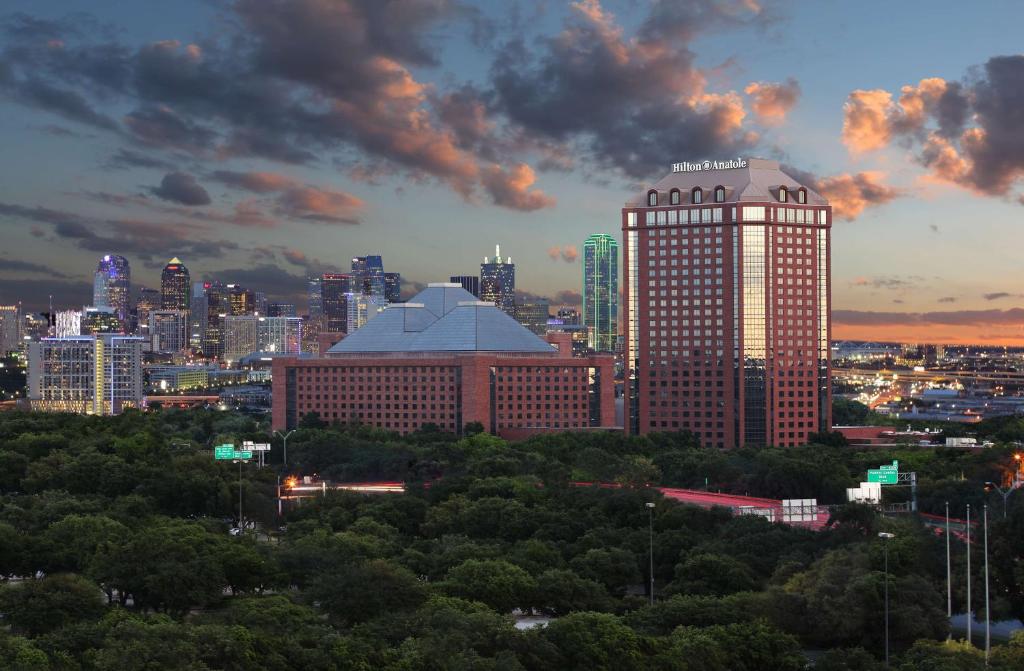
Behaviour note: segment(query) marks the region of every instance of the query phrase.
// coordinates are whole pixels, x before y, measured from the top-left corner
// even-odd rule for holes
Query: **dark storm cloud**
[[[153,194],[164,200],[190,206],[196,206],[207,205],[211,203],[211,199],[208,193],[196,180],[194,176],[179,172],[172,172],[164,176],[159,187],[154,187],[150,189]]]
[[[67,275],[48,266],[18,259],[13,259],[4,257],[0,257],[0,272],[14,272],[44,274],[52,277],[63,278],[67,278]]]
[[[9,304],[21,302],[27,311],[43,311],[47,309],[51,295],[54,299],[54,308],[80,307],[92,303],[92,282],[47,278],[33,279],[4,279],[0,284],[0,303]]]
[[[183,151],[194,154],[208,153],[215,144],[218,133],[178,114],[166,106],[160,105],[138,109],[124,117],[124,123],[135,139],[144,144]]]
[[[99,112],[79,93],[69,89],[59,88],[39,79],[25,79],[19,80],[12,77],[5,79],[0,73],[0,92],[25,105],[50,112],[65,119],[104,130],[116,131],[119,127],[115,120]]]
[[[105,165],[111,169],[125,169],[136,168],[159,169],[167,171],[174,171],[174,164],[155,156],[150,153],[144,153],[125,148],[121,148],[113,155],[108,159]]]
[[[991,301],[998,300],[1006,298],[1015,297],[1019,297],[1019,294],[1014,294],[1006,292],[993,292],[989,293],[985,293],[982,297],[987,301]]]
[[[262,264],[241,268],[225,269],[205,273],[205,278],[219,280],[226,283],[236,283],[246,287],[262,291],[272,300],[284,300],[290,302],[303,302],[308,294],[308,281],[306,275],[292,274],[273,264]]]
[[[742,128],[744,113],[742,101],[736,93],[717,95],[706,92],[704,75],[696,67],[689,43],[698,27],[741,22],[745,14],[727,11],[729,3],[702,1],[679,3],[666,0],[654,3],[635,40],[625,39],[614,18],[593,0],[572,4],[572,15],[558,36],[540,40],[536,46],[514,39],[501,50],[491,69],[499,108],[513,121],[533,132],[559,141],[576,137],[599,162],[616,167],[631,177],[643,178],[683,156],[702,156],[748,149],[756,139]]]
[[[23,206],[0,202],[0,215],[51,225],[53,234],[59,239],[71,242],[81,249],[104,253],[113,252],[136,256],[149,261],[163,259],[165,249],[177,249],[181,254],[195,258],[218,258],[241,247],[237,242],[213,239],[203,236],[201,227],[184,223],[152,222],[127,219],[116,220],[95,218],[47,208]]]
[[[923,79],[916,85],[904,85],[897,100],[884,89],[858,90],[851,93],[845,105],[843,140],[853,152],[873,151],[898,142],[910,147],[915,158],[934,178],[959,185],[983,195],[1011,196],[1024,174],[1024,65],[1024,55],[991,57],[981,68],[972,70],[960,83],[935,77]]]

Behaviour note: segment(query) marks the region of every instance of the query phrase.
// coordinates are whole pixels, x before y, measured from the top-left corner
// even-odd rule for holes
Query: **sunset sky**
[[[712,0],[465,1],[447,0],[4,1],[0,13],[0,304],[21,301],[30,309],[90,303],[92,274],[102,253],[122,253],[132,264],[134,285],[156,286],[160,268],[172,255],[182,258],[194,277],[238,282],[304,306],[305,276],[348,267],[351,256],[378,253],[411,284],[445,280],[452,274],[475,274],[496,243],[516,262],[518,288],[561,304],[579,302],[581,242],[591,233],[619,233],[621,206],[640,185],[665,175],[673,162],[746,156],[777,158],[833,202],[836,212],[833,234],[833,335],[837,338],[1024,345],[1024,199],[1024,56],[1020,55],[1024,3],[1010,0],[968,3]]]

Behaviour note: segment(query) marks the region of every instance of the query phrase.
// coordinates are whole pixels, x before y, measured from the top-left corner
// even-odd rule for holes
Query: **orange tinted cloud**
[[[869,206],[887,203],[901,195],[900,190],[886,185],[882,181],[885,175],[879,172],[867,171],[854,174],[845,173],[820,179],[813,187],[830,201],[835,216],[842,219],[850,220],[856,218]]]
[[[506,170],[495,164],[486,169],[482,176],[482,182],[485,189],[490,195],[495,204],[522,211],[529,211],[554,206],[555,199],[538,190],[530,190],[536,179],[534,171],[524,163],[519,163]]]
[[[844,105],[844,120],[841,138],[851,152],[859,153],[882,148],[888,144],[891,134],[888,118],[889,113],[893,106],[891,93],[877,88],[874,90],[854,90]]]
[[[745,93],[751,97],[751,106],[754,112],[762,123],[770,125],[781,124],[790,110],[794,107],[799,98],[801,91],[798,82],[790,77],[786,82],[778,83],[756,82],[750,84],[744,89]]]

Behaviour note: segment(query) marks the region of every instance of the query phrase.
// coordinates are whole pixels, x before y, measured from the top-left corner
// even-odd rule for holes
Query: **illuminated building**
[[[20,307],[17,305],[0,305],[0,357],[19,350],[21,345],[21,322]]]
[[[150,313],[161,308],[162,295],[160,291],[144,287],[140,287],[135,307],[135,323],[137,327],[137,332],[148,335]]]
[[[295,304],[273,302],[268,304],[266,313],[268,317],[297,317],[297,310]]]
[[[224,333],[224,360],[230,363],[236,363],[255,352],[280,352],[297,354],[301,351],[302,337],[302,320],[294,317],[265,317],[254,315],[225,316],[223,323]]]
[[[384,273],[384,282],[385,288],[384,297],[387,303],[401,302],[402,279],[400,273],[390,272]]]
[[[28,345],[28,402],[31,410],[103,415],[118,414],[128,408],[142,408],[144,400],[142,377],[142,338],[137,337],[105,334],[96,336],[76,336],[65,338],[46,338]]]
[[[308,298],[308,313],[311,318],[319,318],[323,314],[322,291],[322,277],[309,278],[307,282]]]
[[[81,316],[81,335],[111,334],[116,333],[124,334],[126,331],[124,322],[113,308],[105,307],[88,306],[83,308]]]
[[[363,326],[380,312],[386,304],[381,297],[364,295],[350,292],[346,294],[345,300],[347,309],[346,326],[346,333],[351,333]]]
[[[130,269],[128,260],[122,256],[108,254],[101,258],[94,276],[94,292],[93,305],[98,308],[108,308],[114,311],[122,321],[127,321],[130,311]]]
[[[378,298],[379,302],[383,302],[385,295],[385,275],[383,267],[382,256],[366,256],[353,258],[351,264],[351,292]]]
[[[588,237],[583,244],[583,266],[582,321],[588,332],[588,345],[591,350],[610,352],[614,350],[615,339],[618,335],[618,301],[619,297],[618,284],[619,273],[618,262],[618,244],[613,236],[605,234],[596,234]]]
[[[191,283],[189,271],[176,256],[170,260],[161,272],[160,308],[164,310],[173,310],[188,311],[191,307]]]
[[[603,428],[614,426],[613,357],[604,355],[574,358],[567,334],[549,336],[555,345],[534,335],[491,303],[479,301],[455,283],[431,284],[408,302],[390,305],[376,318],[338,342],[319,358],[276,357],[273,362],[273,429],[294,428],[305,414],[316,412],[323,420],[345,422],[353,420],[405,434],[429,423],[459,435],[467,423],[480,422],[487,431],[512,439],[543,432]]]
[[[227,284],[230,308],[227,314],[236,316],[256,314],[257,310],[256,293],[251,290],[235,284]]]
[[[673,172],[635,197],[622,208],[625,276],[626,366],[626,429],[631,434],[689,429],[709,448],[748,445],[802,445],[811,433],[830,429],[829,297],[831,208],[823,198],[782,171],[776,161],[743,159],[729,162],[725,168],[703,170],[703,164],[677,163]]]
[[[206,322],[204,326],[203,347],[203,354],[212,359],[218,360],[222,358],[224,353],[224,345],[223,322],[224,318],[232,314],[232,305],[230,289],[219,281],[204,282],[204,291],[206,299]]]
[[[58,311],[55,318],[55,330],[54,335],[59,338],[82,335],[82,312],[74,310]]]
[[[343,333],[347,331],[347,318],[348,312],[346,294],[353,293],[353,278],[351,274],[335,273],[325,273],[321,279],[321,305],[324,319],[323,330],[330,332]]]
[[[548,321],[550,317],[550,304],[546,301],[537,301],[529,303],[523,303],[516,305],[516,320],[536,335],[543,337],[547,330]]]
[[[463,289],[470,293],[474,296],[478,298],[480,297],[480,280],[479,276],[473,276],[461,275],[450,277],[450,282],[461,285]]]
[[[155,310],[150,313],[148,330],[152,343],[152,351],[163,353],[175,353],[187,349],[189,345],[188,328],[189,319],[187,311],[177,310]]]
[[[481,265],[480,278],[480,299],[484,301],[493,302],[497,307],[510,316],[515,317],[515,267],[510,257],[502,258],[500,254],[500,246],[495,245],[495,256],[489,259],[486,257]]]
[[[205,283],[196,281],[192,286],[192,291],[190,303],[189,328],[189,343],[192,348],[198,351],[204,351],[204,344],[208,313],[208,305],[205,290]]]

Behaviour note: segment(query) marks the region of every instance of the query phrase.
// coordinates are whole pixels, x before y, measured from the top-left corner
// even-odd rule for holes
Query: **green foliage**
[[[405,437],[356,423],[330,425],[311,415],[289,439],[289,472],[242,467],[241,480],[245,517],[257,521],[257,533],[227,534],[238,514],[239,467],[214,462],[208,446],[220,441],[269,440],[268,427],[243,414],[168,409],[110,417],[0,413],[0,619],[0,669],[311,669],[557,670],[570,669],[803,669],[802,648],[832,649],[817,664],[822,669],[874,670],[881,646],[885,554],[876,532],[893,531],[888,551],[892,644],[896,668],[972,668],[977,655],[967,648],[937,644],[946,635],[944,542],[912,519],[885,518],[866,506],[840,506],[824,531],[793,528],[721,509],[706,510],[662,498],[649,484],[718,490],[776,498],[813,498],[839,504],[868,468],[895,459],[918,473],[922,508],[933,512],[986,503],[979,483],[1005,476],[1011,448],[972,451],[908,447],[854,451],[831,434],[815,436],[819,444],[785,449],[704,450],[688,432],[632,437],[607,433],[546,434],[513,444],[471,426],[462,439],[429,427]],[[1024,501],[1011,498],[1007,519],[989,516],[994,613],[1019,612],[1024,604]],[[314,475],[334,481],[405,481],[405,495],[329,492],[290,506],[278,520],[274,498],[278,475]],[[1024,638],[993,648],[992,669],[1023,668]],[[522,614],[552,619],[545,626],[519,631],[513,623]],[[652,536],[656,603],[647,605],[650,532]],[[1004,420],[984,430],[1015,436],[1018,420]],[[954,575],[964,575],[962,542],[953,551]],[[954,604],[963,603],[962,584],[954,584]]]

